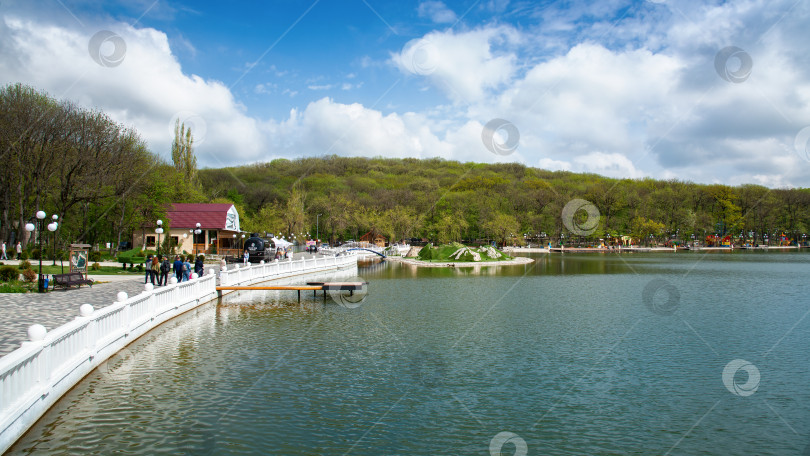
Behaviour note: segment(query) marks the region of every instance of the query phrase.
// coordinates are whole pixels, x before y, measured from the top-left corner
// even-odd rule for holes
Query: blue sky
[[[398,157],[430,157],[487,162],[518,161],[531,166],[633,178],[650,177],[733,184],[754,183],[775,187],[810,186],[810,58],[803,48],[809,37],[810,0],[693,1],[689,0],[521,2],[507,0],[386,2],[377,0],[263,1],[217,2],[197,1],[1,0],[0,7],[0,83],[24,82],[59,97],[101,109],[138,130],[154,151],[168,158],[173,120],[179,117],[193,127],[200,164],[214,167],[326,154]],[[486,125],[510,125],[492,133]]]

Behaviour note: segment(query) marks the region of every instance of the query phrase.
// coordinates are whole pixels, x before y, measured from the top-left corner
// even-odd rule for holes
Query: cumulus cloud
[[[496,23],[470,28],[431,31],[392,51],[386,63],[359,58],[360,68],[380,71],[385,64],[421,84],[415,90],[435,90],[439,97],[413,112],[398,109],[400,99],[380,100],[385,110],[335,99],[349,96],[364,87],[363,72],[347,75],[343,81],[310,80],[299,87],[284,87],[263,80],[248,90],[263,96],[272,93],[303,101],[287,115],[271,119],[253,117],[224,83],[184,72],[163,31],[114,23],[78,30],[25,16],[4,16],[0,25],[0,83],[23,82],[86,106],[101,108],[119,121],[137,128],[155,151],[168,158],[173,118],[180,115],[205,133],[197,149],[201,165],[222,166],[276,158],[330,154],[399,157],[441,157],[466,161],[519,161],[549,169],[600,173],[615,177],[650,176],[735,184],[753,182],[771,186],[810,185],[810,160],[795,151],[800,131],[810,123],[810,70],[802,45],[810,35],[805,25],[810,11],[790,0],[754,0],[708,5],[689,0],[675,5],[647,2],[639,6],[640,14],[617,23],[610,35],[625,38],[624,43],[590,38],[604,35],[604,23],[582,20],[588,9],[575,7],[557,21],[541,10],[542,30],[520,29]],[[490,154],[481,141],[483,125],[495,118],[507,119],[519,130],[520,143],[512,155]],[[717,74],[714,59],[719,50],[733,44],[749,54],[754,64],[749,78],[740,84],[726,81]],[[88,43],[93,33],[106,28],[126,41],[126,54],[119,66],[100,66],[88,53]],[[419,14],[441,24],[456,16],[439,1],[420,3]],[[572,43],[548,38],[579,29],[585,38]],[[499,11],[525,5],[492,0],[480,8]],[[615,2],[605,6],[608,16],[617,12]]]
[[[420,3],[417,10],[419,16],[428,18],[435,23],[454,23],[457,19],[456,14],[451,10],[441,1],[425,1]]]
[[[517,56],[508,49],[520,42],[520,35],[514,28],[505,26],[495,26],[457,33],[451,30],[430,32],[423,37],[408,42],[399,53],[391,53],[391,60],[402,72],[424,77],[441,90],[451,99],[459,103],[470,103],[482,100],[487,94],[511,81],[516,69]]]
[[[170,157],[173,122],[179,112],[192,113],[205,121],[205,137],[198,137],[198,152],[203,162],[214,151],[228,150],[232,160],[247,160],[258,156],[261,142],[255,120],[245,114],[227,87],[218,81],[206,80],[196,75],[185,75],[171,51],[165,34],[151,28],[134,28],[122,23],[113,24],[110,31],[121,37],[126,44],[126,53],[119,65],[106,67],[96,63],[89,53],[88,43],[98,29],[87,32],[5,16],[2,22],[3,47],[0,62],[0,83],[22,82],[47,91],[56,98],[73,100],[84,106],[102,109],[118,121],[136,127],[154,151],[165,157]],[[113,52],[108,41],[100,49],[106,56]]]

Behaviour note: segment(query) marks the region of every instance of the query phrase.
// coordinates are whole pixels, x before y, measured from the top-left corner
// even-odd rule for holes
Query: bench
[[[93,280],[85,279],[83,274],[80,272],[72,272],[65,274],[54,274],[53,279],[54,289],[58,286],[65,288],[76,285],[76,286],[81,287],[81,285],[88,285],[92,288]]]

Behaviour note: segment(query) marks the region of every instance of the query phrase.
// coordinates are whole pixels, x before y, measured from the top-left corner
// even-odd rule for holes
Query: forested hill
[[[239,210],[243,229],[287,234],[319,231],[321,238],[356,238],[370,230],[394,239],[418,237],[437,242],[486,238],[504,238],[544,232],[553,237],[584,233],[593,238],[623,234],[648,239],[650,235],[661,240],[676,233],[680,238],[702,237],[706,234],[761,235],[782,232],[800,238],[810,227],[810,189],[780,190],[754,185],[731,186],[698,184],[678,181],[613,179],[591,174],[547,171],[518,164],[481,164],[429,159],[353,158],[331,156],[292,160],[279,159],[268,163],[229,168],[200,170],[199,177],[204,193],[209,199],[233,201]],[[586,200],[598,209],[599,225],[585,230],[577,229],[587,216],[580,210],[573,234],[563,221],[563,209],[574,199]]]

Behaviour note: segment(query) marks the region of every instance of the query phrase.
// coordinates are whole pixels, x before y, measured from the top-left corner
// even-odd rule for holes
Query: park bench
[[[80,272],[72,272],[65,274],[54,274],[53,279],[54,289],[58,286],[65,288],[76,285],[76,286],[81,287],[81,285],[88,285],[92,288],[93,280],[85,279],[83,274]]]

